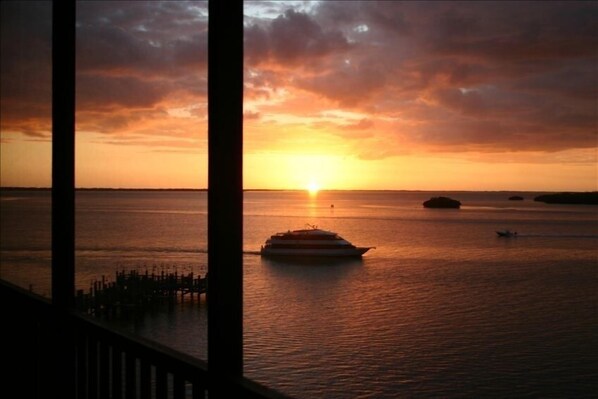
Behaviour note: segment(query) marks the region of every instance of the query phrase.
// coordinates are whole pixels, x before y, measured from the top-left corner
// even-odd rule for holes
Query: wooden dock
[[[156,305],[167,303],[171,304],[186,300],[201,302],[201,295],[207,292],[207,274],[203,279],[200,275],[188,274],[180,274],[176,271],[155,273],[148,270],[141,272],[133,270],[129,271],[116,272],[115,280],[111,281],[102,276],[100,280],[93,281],[88,292],[79,289],[76,294],[76,305],[79,310],[88,314],[112,316],[130,311],[141,311]]]

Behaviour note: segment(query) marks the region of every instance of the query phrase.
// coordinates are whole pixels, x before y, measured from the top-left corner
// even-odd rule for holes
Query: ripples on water
[[[384,266],[365,259],[362,265],[349,265],[349,270],[305,270],[276,264],[265,265],[267,278],[271,283],[267,296],[249,293],[248,306],[257,306],[260,310],[247,309],[246,314],[262,314],[278,301],[281,309],[266,320],[262,318],[247,320],[249,365],[254,365],[256,378],[266,380],[275,369],[282,387],[300,396],[345,397],[369,396],[378,397],[414,396],[420,397],[553,395],[566,397],[590,392],[597,387],[589,375],[596,375],[596,346],[595,327],[596,281],[587,281],[585,277],[593,275],[593,265],[578,265],[574,271],[566,264],[543,265],[532,261],[511,266],[498,262],[465,262],[423,265],[415,260]],[[296,377],[310,382],[297,388]]]
[[[490,397],[598,397],[598,319],[597,211],[593,207],[553,206],[526,201],[515,208],[504,193],[450,193],[467,205],[461,210],[423,210],[420,203],[432,193],[321,193],[315,200],[298,193],[246,193],[244,276],[245,375],[300,398]],[[205,193],[125,193],[123,194],[86,193],[79,195],[77,281],[83,287],[100,274],[110,275],[118,267],[177,268],[205,274]],[[360,260],[333,262],[285,262],[263,259],[255,253],[271,233],[303,227],[307,222],[335,231],[359,246],[377,246]],[[131,321],[117,322],[129,329],[199,357],[206,358],[206,306],[181,305],[169,311],[152,312]],[[2,277],[19,277],[19,270],[42,270],[49,257],[45,244],[49,236],[38,226],[44,213],[37,208],[37,217],[15,219],[15,213],[28,207],[7,208],[3,202]],[[497,238],[494,230],[515,229],[521,235],[515,239]],[[32,226],[39,227],[30,240]],[[43,278],[36,279],[34,285],[43,284]]]

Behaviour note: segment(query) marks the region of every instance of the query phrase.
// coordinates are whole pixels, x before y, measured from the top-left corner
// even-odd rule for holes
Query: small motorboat
[[[496,232],[499,237],[516,237],[518,233],[516,232],[511,231],[507,229],[508,230],[496,231]]]

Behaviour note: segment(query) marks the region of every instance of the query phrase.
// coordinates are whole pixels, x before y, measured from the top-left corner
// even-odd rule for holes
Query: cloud
[[[426,25],[428,33],[423,37],[429,48],[441,54],[460,55],[501,63],[537,60],[569,59],[595,55],[595,37],[596,7],[590,3],[529,2],[518,5],[508,5],[497,3],[476,4],[469,7],[453,8],[437,14],[433,24]]]
[[[260,114],[259,112],[245,111],[244,110],[243,116],[245,120],[256,120],[260,118]]]
[[[184,148],[188,146],[183,138],[194,138],[206,132],[205,106],[207,91],[207,5],[203,3],[179,2],[92,2],[83,4],[78,8],[77,49],[77,127],[82,131],[91,131],[119,137],[118,142],[123,143],[122,137],[130,136],[134,144],[144,144],[149,147]],[[164,137],[158,140],[156,136]]]
[[[245,28],[245,48],[249,65],[255,65],[265,62],[273,62],[284,65],[300,65],[309,68],[311,62],[338,52],[346,51],[350,46],[347,40],[340,31],[332,29],[324,29],[307,14],[288,9],[283,15],[279,15],[276,19],[262,26],[256,24]]]
[[[1,2],[0,40],[0,105],[0,128],[2,132],[20,132],[28,137],[48,139],[50,135],[51,99],[51,53],[50,48],[51,26],[51,10],[50,3],[42,2]]]
[[[163,99],[167,92],[166,83],[162,81],[150,82],[132,77],[118,77],[92,76],[85,74],[79,74],[77,81],[77,106],[84,110],[89,108],[100,109],[111,109],[116,106],[130,108],[146,108],[151,107]]]
[[[582,60],[578,62],[574,61],[553,68],[549,68],[546,72],[535,74],[519,81],[514,81],[510,88],[513,90],[530,91],[531,92],[558,98],[568,98],[572,100],[578,99],[591,101],[596,99],[597,92],[596,81],[596,65]]]
[[[306,129],[312,134],[322,134],[330,128],[336,138],[362,142],[353,149],[365,159],[385,158],[409,151],[479,151],[489,153],[509,151],[551,151],[596,147],[597,55],[596,21],[598,5],[592,2],[366,2],[272,3],[248,4],[245,31],[245,85],[246,119],[256,133],[245,138],[267,147],[269,141],[260,139],[258,124],[277,121],[282,127],[291,114],[309,126],[325,129]],[[77,127],[115,137],[130,134],[138,143],[160,134],[177,139],[159,141],[166,146],[184,142],[183,138],[205,133],[207,77],[207,4],[202,2],[82,2],[78,6],[77,51]],[[2,7],[2,39],[1,130],[18,131],[31,137],[48,137],[51,96],[50,7],[47,3],[3,2]],[[341,108],[364,117],[331,123],[323,115],[326,110]]]
[[[421,151],[432,150],[500,152],[505,151],[555,151],[560,149],[596,147],[596,88],[598,84],[595,23],[598,10],[597,4],[585,2],[546,2],[526,3],[482,2],[478,3],[442,2],[351,2],[341,4],[323,2],[313,17],[317,21],[324,21],[349,35],[352,47],[342,55],[354,69],[339,61],[338,68],[298,80],[301,88],[317,92],[347,108],[402,120],[396,128],[377,133],[380,142],[398,140]],[[392,150],[370,151],[371,157],[391,156]],[[359,73],[360,65],[369,65],[369,70]],[[366,25],[367,30],[355,28]],[[334,15],[340,16],[335,24]]]
[[[357,122],[353,123],[350,123],[343,126],[343,129],[350,130],[367,130],[373,127],[374,123],[371,119],[363,118]]]
[[[153,2],[95,2],[83,3],[78,7],[77,24],[77,69],[79,73],[118,76],[134,76],[147,79],[161,79],[206,72],[207,68],[207,12],[205,3],[173,2]]]

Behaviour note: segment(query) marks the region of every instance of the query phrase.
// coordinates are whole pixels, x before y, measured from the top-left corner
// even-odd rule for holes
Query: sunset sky
[[[527,2],[263,1],[245,3],[244,188],[386,189],[582,191],[598,190],[598,2]],[[206,188],[207,177],[207,2],[86,1],[78,4],[77,47],[77,187]],[[51,17],[50,2],[21,1],[1,3],[1,186],[50,186],[51,150]]]

